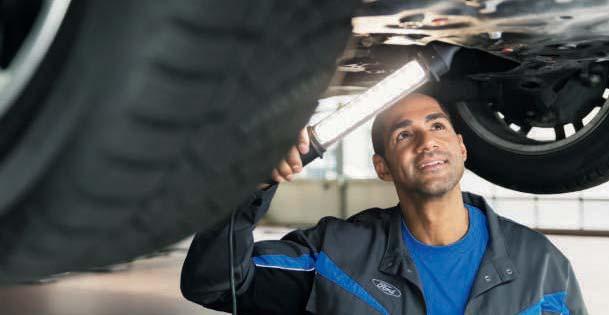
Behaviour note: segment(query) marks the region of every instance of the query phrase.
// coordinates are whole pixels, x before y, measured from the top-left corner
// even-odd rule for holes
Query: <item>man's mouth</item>
[[[435,160],[430,160],[424,161],[418,164],[417,168],[421,170],[434,170],[442,168],[448,163],[448,160],[440,159],[433,159]]]

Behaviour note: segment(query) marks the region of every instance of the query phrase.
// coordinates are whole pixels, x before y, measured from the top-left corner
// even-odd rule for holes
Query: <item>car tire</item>
[[[0,123],[4,135],[0,154],[0,283],[27,281],[51,274],[120,262],[171,244],[197,231],[204,231],[225,222],[233,209],[268,173],[289,147],[314,110],[318,96],[326,87],[351,31],[350,20],[358,1],[244,1],[240,0],[124,1],[84,1],[73,1],[55,41],[32,80]]]

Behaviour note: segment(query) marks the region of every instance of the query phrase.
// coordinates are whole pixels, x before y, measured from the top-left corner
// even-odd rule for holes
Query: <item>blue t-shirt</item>
[[[488,228],[484,213],[479,208],[465,204],[469,214],[469,225],[467,233],[455,243],[445,246],[432,246],[422,243],[413,236],[403,221],[402,224],[402,232],[404,241],[415,263],[423,289],[427,310],[427,315],[439,315],[464,314],[465,309],[473,283],[488,242]]]

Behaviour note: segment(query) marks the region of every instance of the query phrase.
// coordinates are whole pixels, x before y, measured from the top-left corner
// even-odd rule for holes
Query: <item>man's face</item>
[[[414,95],[403,100],[383,114],[385,158],[376,155],[374,159],[375,167],[380,178],[384,180],[392,181],[403,190],[424,196],[431,197],[442,196],[456,186],[463,175],[466,156],[466,149],[463,143],[461,135],[456,134],[448,118],[438,103],[433,98],[423,95]]]

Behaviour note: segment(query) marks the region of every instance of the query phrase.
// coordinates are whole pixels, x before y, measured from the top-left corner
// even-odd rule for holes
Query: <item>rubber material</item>
[[[0,282],[22,281],[60,272],[120,262],[173,243],[197,231],[203,231],[225,222],[238,201],[263,179],[296,139],[299,127],[305,124],[315,107],[317,97],[327,85],[351,30],[350,20],[358,1],[245,1],[241,0],[127,1],[77,1],[60,33],[74,33],[67,44],[54,47],[45,64],[66,63],[61,69],[40,73],[52,86],[42,87],[33,85],[25,92],[29,95],[44,95],[43,102],[30,112],[29,121],[2,159],[2,172],[13,177],[2,177],[0,187],[6,187],[22,173],[28,179],[2,208],[0,220]]]

